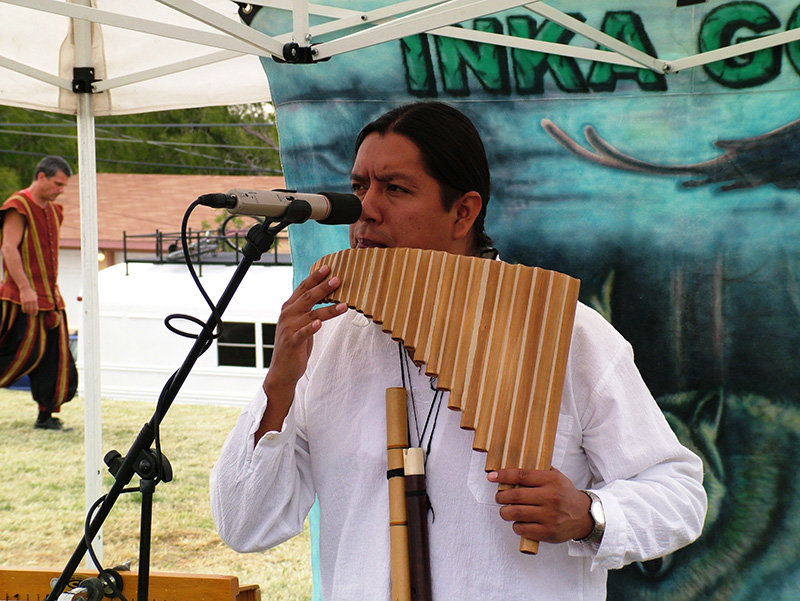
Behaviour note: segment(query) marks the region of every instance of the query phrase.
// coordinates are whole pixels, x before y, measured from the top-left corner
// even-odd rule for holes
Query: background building
[[[205,322],[212,314],[185,265],[178,236],[186,209],[199,195],[233,189],[282,189],[282,177],[248,177],[120,174],[98,174],[99,303],[100,313],[101,395],[106,398],[156,401],[169,376],[181,365],[194,341],[169,331],[164,324],[165,316],[177,313],[190,315]],[[269,365],[278,313],[292,289],[292,271],[287,241],[282,242],[279,254],[264,255],[269,265],[254,265],[248,272],[224,316],[225,325],[221,338],[197,361],[177,400],[241,405],[251,398]],[[62,229],[59,283],[66,303],[70,327],[77,341],[82,320],[79,189],[72,182],[60,199],[66,210]],[[229,215],[226,211],[197,206],[189,220],[194,242],[200,241],[203,250],[211,243],[212,251],[203,253],[195,267],[210,298],[216,302],[235,271],[236,255],[217,242],[217,223]],[[200,327],[180,318],[171,324],[180,330],[195,334]],[[245,218],[244,231],[255,223]],[[78,368],[83,373],[83,363],[78,356]]]

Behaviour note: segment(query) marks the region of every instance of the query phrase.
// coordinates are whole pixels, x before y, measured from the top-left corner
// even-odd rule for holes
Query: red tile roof
[[[153,234],[157,230],[164,232],[179,232],[185,210],[199,195],[216,192],[225,192],[233,188],[256,189],[278,189],[284,187],[284,178],[279,176],[229,176],[129,174],[97,173],[98,232],[99,248],[103,250],[118,250],[122,248],[123,230],[129,234]],[[74,174],[64,193],[57,199],[64,207],[64,221],[61,231],[61,248],[79,248],[81,236],[79,192],[79,174]],[[203,220],[213,225],[217,210],[199,206],[193,212],[189,223],[194,230],[200,229]],[[153,243],[148,241],[148,247],[152,248]]]

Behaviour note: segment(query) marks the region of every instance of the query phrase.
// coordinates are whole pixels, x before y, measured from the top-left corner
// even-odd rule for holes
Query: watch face
[[[585,542],[598,543],[602,540],[605,528],[605,516],[602,503],[599,497],[594,493],[588,491],[584,491],[589,495],[592,500],[590,505],[589,512],[594,522],[594,527],[592,531],[584,540]]]
[[[603,508],[602,503],[598,500],[593,500],[590,507],[590,513],[595,521],[596,524],[605,524],[605,517]]]
[[[590,543],[598,543],[602,540],[605,528],[605,515],[601,499],[594,493],[587,490],[582,490],[591,500],[589,510],[589,514],[594,522],[594,526],[591,532],[585,538],[579,539],[575,539],[579,542]]]

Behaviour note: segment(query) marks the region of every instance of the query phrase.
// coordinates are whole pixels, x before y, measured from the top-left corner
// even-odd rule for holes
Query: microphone
[[[304,203],[309,206],[308,215],[296,222],[300,223],[310,218],[324,224],[350,224],[357,221],[361,213],[361,202],[355,195],[331,192],[301,193],[291,190],[255,190],[233,189],[225,193],[218,193],[202,195],[197,199],[200,204],[211,207],[227,209],[229,213],[278,218],[285,217],[291,205],[293,210]]]

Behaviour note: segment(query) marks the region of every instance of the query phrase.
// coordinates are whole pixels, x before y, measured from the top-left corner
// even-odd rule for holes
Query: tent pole
[[[293,29],[293,33],[292,37],[295,42],[300,45],[306,45],[310,42],[309,25],[309,5],[308,0],[293,0],[292,5]]]
[[[83,369],[81,376],[83,381],[85,408],[85,499],[87,514],[96,499],[102,495],[102,420],[100,394],[99,318],[97,205],[94,100],[92,93],[77,93],[77,106],[78,167],[80,196],[82,289],[82,316],[79,335]],[[73,20],[76,57],[76,67],[91,67],[91,23],[83,20]],[[93,549],[102,562],[102,531],[94,539]],[[87,555],[86,564],[91,569],[91,560]]]

